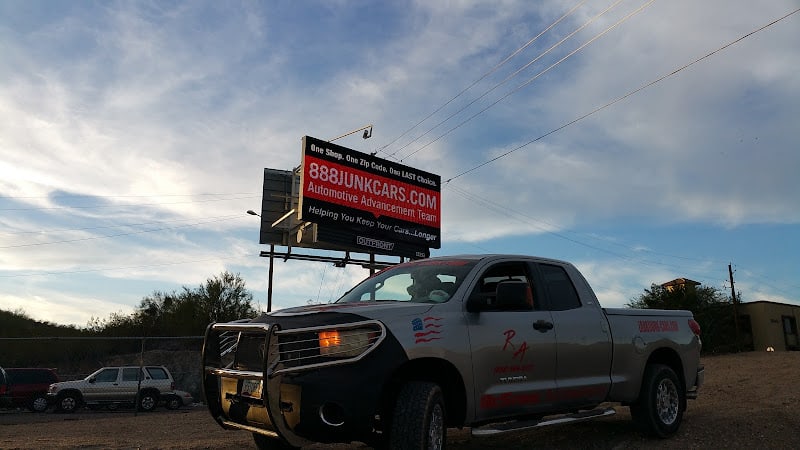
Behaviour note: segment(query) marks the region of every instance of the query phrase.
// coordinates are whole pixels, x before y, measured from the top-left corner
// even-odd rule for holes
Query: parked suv
[[[151,411],[158,405],[162,393],[171,392],[175,389],[173,377],[165,366],[125,366],[121,367],[105,367],[98,370],[81,380],[61,382],[50,385],[48,393],[48,402],[55,406],[56,411],[67,412],[74,412],[79,406],[116,408],[120,406],[134,405],[144,411]]]
[[[48,406],[47,393],[50,385],[59,381],[58,375],[53,369],[45,368],[7,368],[6,372],[10,385],[12,406],[19,407],[25,407],[34,412],[42,412],[46,410]]]

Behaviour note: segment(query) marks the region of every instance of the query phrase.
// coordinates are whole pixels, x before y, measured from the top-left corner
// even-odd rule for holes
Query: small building
[[[800,305],[796,305],[767,301],[756,301],[738,304],[738,314],[742,341],[748,344],[752,343],[752,348],[757,351],[764,351],[768,348],[772,348],[776,351],[793,350],[800,350],[797,324],[800,319]]]
[[[661,284],[668,292],[672,292],[677,289],[681,289],[687,292],[692,291],[702,283],[696,281],[685,278],[678,278],[662,284]]]

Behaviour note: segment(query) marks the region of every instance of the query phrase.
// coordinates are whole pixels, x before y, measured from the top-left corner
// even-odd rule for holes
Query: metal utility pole
[[[735,331],[735,343],[737,351],[740,351],[739,326],[739,321],[737,307],[737,301],[734,283],[732,267],[730,263],[728,266],[730,282],[731,282],[731,295],[733,306],[734,319]]]

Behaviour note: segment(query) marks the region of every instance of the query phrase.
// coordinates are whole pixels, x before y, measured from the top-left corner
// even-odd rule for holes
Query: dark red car
[[[9,383],[9,387],[11,395],[11,405],[17,407],[24,407],[35,412],[42,412],[46,410],[48,406],[47,393],[50,384],[60,381],[54,369],[44,368],[5,368]]]

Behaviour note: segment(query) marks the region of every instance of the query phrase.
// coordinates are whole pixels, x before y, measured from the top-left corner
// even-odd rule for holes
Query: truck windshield
[[[454,294],[472,268],[478,262],[473,260],[422,260],[409,262],[388,268],[361,282],[336,302],[341,303],[383,301],[392,301],[441,303],[449,300]]]

